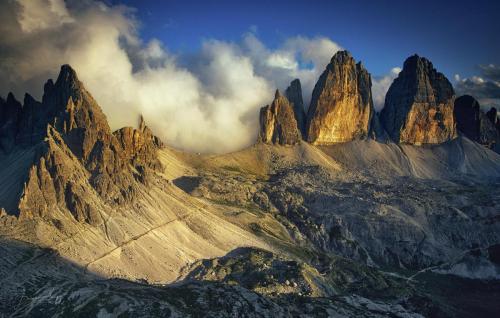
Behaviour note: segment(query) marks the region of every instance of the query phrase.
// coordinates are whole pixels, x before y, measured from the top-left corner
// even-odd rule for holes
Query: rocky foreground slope
[[[347,125],[348,142],[315,146],[300,140],[309,133],[301,131],[299,83],[292,84],[285,97],[278,93],[271,105],[261,111],[261,142],[240,152],[222,155],[188,154],[165,147],[139,118],[138,128],[127,127],[111,133],[103,113],[70,66],[63,66],[56,82],[47,82],[42,103],[26,95],[23,105],[10,95],[0,104],[0,186],[0,284],[0,315],[23,316],[220,316],[425,317],[493,317],[498,314],[500,259],[500,155],[478,143],[441,126],[441,117],[429,117],[425,110],[443,107],[441,103],[417,107],[415,113],[423,113],[422,122],[442,128],[450,138],[439,144],[419,146],[371,139],[372,124],[377,127],[379,137],[383,128],[372,113],[368,74],[344,52],[337,57],[348,64],[337,65],[324,84],[334,93],[321,95],[325,110],[354,106],[363,120],[359,126]],[[333,74],[359,83],[343,97]],[[335,116],[318,129],[331,137],[331,123],[342,119]],[[365,101],[362,105],[348,101],[351,97]],[[442,94],[437,86],[432,86],[434,96]]]

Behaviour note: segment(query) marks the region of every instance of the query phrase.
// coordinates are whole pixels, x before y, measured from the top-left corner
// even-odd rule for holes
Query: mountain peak
[[[295,118],[297,122],[298,126],[303,138],[305,138],[305,123],[306,117],[304,109],[304,105],[303,101],[301,84],[299,79],[294,79],[287,88],[285,92],[287,98],[292,105],[294,112]]]
[[[292,106],[286,97],[280,94],[279,90],[276,89],[275,98],[270,106],[268,105],[261,108],[259,116],[260,129],[259,134],[259,141],[266,143],[271,143],[285,145],[290,145],[300,143],[301,135],[299,131]]]
[[[370,131],[371,119],[374,112],[371,91],[371,76],[361,65],[357,65],[354,59],[348,51],[338,51],[332,58],[330,63],[320,77],[313,90],[311,102],[308,112],[306,129],[308,141],[313,144],[324,145],[350,141],[359,138],[366,137]]]
[[[7,96],[6,102],[10,104],[13,103],[19,103],[12,92],[9,92]]]
[[[277,99],[281,97],[281,93],[280,93],[279,89],[276,89],[275,94],[275,99]]]
[[[414,54],[405,60],[402,70],[392,84],[386,94],[385,105],[381,113],[381,120],[391,138],[396,142],[420,145],[421,144],[438,144],[455,138],[456,134],[453,111],[455,95],[452,85],[445,76],[437,71],[429,60]]]
[[[331,59],[330,63],[343,63],[347,60],[353,59],[353,58],[350,52],[346,50],[340,50],[335,53]]]
[[[65,64],[61,66],[59,75],[57,80],[56,83],[69,82],[79,82],[79,80],[76,72],[69,64]]]

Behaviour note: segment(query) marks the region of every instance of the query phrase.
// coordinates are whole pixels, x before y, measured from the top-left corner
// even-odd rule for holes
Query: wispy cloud
[[[388,90],[394,80],[398,75],[401,71],[401,67],[393,67],[387,75],[381,76],[377,76],[373,77],[372,82],[372,93],[374,105],[376,111],[380,111],[384,107],[385,101],[385,97]]]
[[[468,94],[478,99],[482,107],[486,109],[493,107],[500,108],[500,67],[493,64],[481,65],[477,68],[479,68],[480,75],[467,78],[461,78],[459,74],[455,74],[455,89],[458,95]]]

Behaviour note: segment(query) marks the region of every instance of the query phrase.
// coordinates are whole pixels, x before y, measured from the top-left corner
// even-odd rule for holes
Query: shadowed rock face
[[[493,150],[498,142],[499,134],[495,126],[495,122],[496,110],[494,116],[491,110],[486,114],[482,111],[478,102],[471,96],[465,95],[456,99],[454,109],[455,118],[458,131],[462,132],[468,138],[484,145]]]
[[[38,216],[45,216],[55,210],[69,210],[77,220],[92,223],[100,222],[99,206],[105,203],[122,203],[133,198],[136,184],[146,182],[149,170],[159,170],[161,166],[156,155],[156,150],[163,145],[141,121],[139,130],[128,127],[119,130],[113,134],[100,107],[78,79],[75,71],[68,65],[63,65],[55,85],[50,79],[44,86],[44,95],[41,103],[26,93],[23,108],[10,93],[7,101],[2,101],[2,117],[0,129],[0,139],[3,151],[8,152],[15,148],[35,148],[35,156],[18,205],[20,217],[27,218]],[[96,200],[93,192],[98,194],[102,201]],[[9,140],[16,140],[16,145],[9,144]]]
[[[498,132],[500,133],[500,121],[498,118],[497,110],[495,107],[491,107],[489,111],[486,114],[487,118],[489,119],[491,123],[493,123]]]
[[[488,112],[486,112],[486,115],[491,122],[496,125],[498,121],[497,113],[497,109],[493,107],[492,106]]]
[[[303,101],[302,94],[301,84],[299,79],[296,79],[291,82],[289,87],[287,88],[285,93],[287,98],[292,105],[294,113],[295,118],[297,122],[298,127],[304,139],[305,136],[306,116],[304,109],[304,105]]]
[[[356,63],[348,51],[340,51],[335,54],[317,82],[313,91],[312,98],[307,117],[307,139],[311,144],[324,145],[350,141],[359,138],[366,137],[369,133],[371,121],[374,111],[371,90],[371,79],[370,75],[361,63]]]
[[[480,112],[480,105],[473,97],[468,95],[464,95],[456,99],[454,106],[454,113],[456,121],[456,126],[458,131],[462,132],[465,136],[474,141],[479,141],[480,120],[479,116]]]
[[[0,147],[2,151],[6,152],[10,152],[14,146],[18,127],[18,123],[21,115],[22,109],[22,105],[17,101],[12,93],[9,93],[6,100],[0,99]]]
[[[387,93],[384,108],[381,113],[381,120],[390,137],[396,142],[419,145],[424,144],[438,144],[456,138],[456,132],[453,113],[454,97],[454,91],[452,86],[445,76],[434,69],[432,63],[424,58],[415,55],[410,57],[405,61],[403,69],[392,84]]]
[[[275,98],[272,104],[261,108],[259,118],[260,126],[259,137],[259,141],[266,143],[270,143],[284,145],[291,145],[299,143],[301,139],[301,135],[299,131],[292,106],[286,97],[282,96],[277,89],[275,96]]]

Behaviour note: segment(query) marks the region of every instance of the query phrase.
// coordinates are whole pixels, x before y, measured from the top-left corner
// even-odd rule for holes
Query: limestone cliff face
[[[340,51],[335,54],[320,77],[313,90],[311,104],[308,111],[307,120],[307,139],[311,144],[324,145],[345,142],[368,136],[372,117],[374,112],[371,90],[371,79],[370,75],[361,63],[356,63],[348,51]]]
[[[102,218],[98,212],[102,204],[119,204],[133,200],[137,186],[142,183],[147,183],[149,172],[162,169],[155,150],[162,146],[160,142],[145,125],[142,119],[139,129],[124,128],[112,134],[105,116],[97,103],[79,80],[74,70],[68,65],[63,65],[56,82],[49,80],[44,87],[44,95],[41,103],[26,93],[23,107],[10,94],[6,101],[1,100],[2,118],[0,124],[0,143],[4,152],[11,151],[14,147],[36,149],[32,167],[25,182],[18,208],[20,217],[47,217],[59,211],[69,210],[75,219],[91,223],[98,223]],[[9,144],[6,136],[15,140],[15,145]],[[92,193],[101,199],[97,200]]]
[[[445,142],[456,137],[456,131],[453,110],[454,101],[455,97],[453,87],[444,75],[436,71],[431,62],[424,58],[415,55],[410,57],[405,61],[403,69],[392,84],[387,93],[384,107],[381,113],[381,121],[390,137],[396,142],[419,145],[424,144],[437,144]]]
[[[278,90],[277,90],[272,104],[261,108],[259,116],[260,128],[258,138],[260,142],[284,145],[291,145],[299,143],[301,139],[301,135],[299,131],[295,117],[293,108],[288,99],[280,94]]]
[[[285,94],[288,100],[292,105],[294,113],[295,118],[297,122],[298,127],[304,139],[306,134],[305,130],[306,122],[306,115],[304,109],[304,105],[303,101],[301,84],[299,79],[294,79],[286,89]]]

